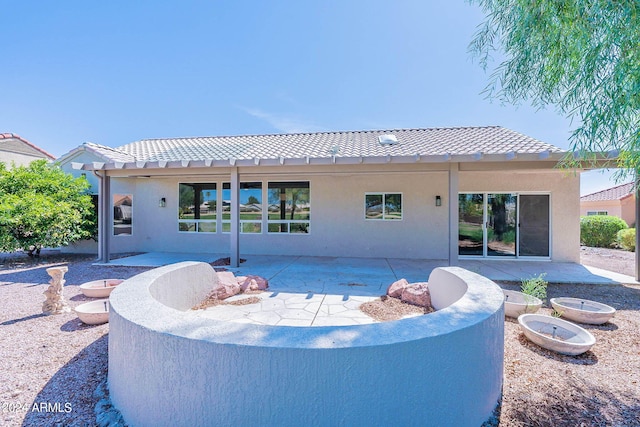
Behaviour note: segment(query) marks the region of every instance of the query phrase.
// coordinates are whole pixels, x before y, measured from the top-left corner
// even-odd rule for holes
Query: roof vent
[[[398,144],[398,141],[396,136],[392,134],[385,134],[383,135],[378,135],[378,140],[381,145],[393,145]]]

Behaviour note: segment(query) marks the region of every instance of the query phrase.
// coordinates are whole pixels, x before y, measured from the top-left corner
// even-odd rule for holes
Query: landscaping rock
[[[268,280],[260,276],[252,275],[248,275],[240,285],[242,291],[244,292],[248,290],[253,291],[262,290],[266,290],[268,287]]]
[[[419,282],[417,283],[413,283],[404,288],[401,295],[401,300],[406,303],[426,308],[431,307],[431,299],[429,290],[427,282]]]
[[[238,283],[236,278],[232,272],[224,271],[226,272],[217,272],[218,280],[218,285],[214,289],[212,294],[216,296],[219,299],[225,299],[241,292],[241,287]]]
[[[404,289],[409,286],[409,284],[406,279],[403,278],[393,283],[388,287],[387,291],[387,295],[391,297],[398,298],[400,298]]]

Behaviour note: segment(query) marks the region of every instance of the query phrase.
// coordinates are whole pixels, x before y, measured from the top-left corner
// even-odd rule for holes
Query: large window
[[[402,193],[367,193],[365,196],[365,219],[370,220],[402,220]]]
[[[310,200],[309,181],[304,182],[269,182],[268,187],[268,233],[310,233]]]
[[[216,232],[216,224],[217,192],[215,183],[179,183],[178,225],[179,231],[184,232]]]
[[[262,182],[241,182],[239,186],[239,199],[240,233],[262,233]],[[231,196],[230,183],[223,183],[222,202],[222,228],[223,232],[230,232],[231,228]]]
[[[115,194],[113,197],[113,229],[114,235],[132,235],[132,216],[133,213],[132,194]]]

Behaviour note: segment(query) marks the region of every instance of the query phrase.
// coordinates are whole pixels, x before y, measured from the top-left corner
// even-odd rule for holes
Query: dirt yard
[[[580,256],[581,263],[585,265],[599,268],[635,277],[635,253],[617,249],[598,248],[586,247],[581,247]]]
[[[91,258],[48,255],[35,259],[0,254],[0,343],[0,426],[84,426],[96,424],[95,406],[101,396],[94,393],[107,376],[108,325],[87,326],[80,323],[74,313],[43,317],[41,309],[49,277],[44,270],[51,265],[68,265],[69,271],[66,276],[65,295],[72,307],[87,300],[79,291],[78,285],[86,281],[104,278],[127,278],[146,270],[142,268],[94,266]],[[548,298],[556,296],[574,296],[603,302],[617,309],[616,317],[604,325],[586,327],[597,339],[596,345],[589,351],[577,357],[563,356],[542,349],[525,339],[516,321],[505,319],[505,348],[503,396],[499,414],[491,425],[514,426],[640,426],[640,285],[625,285],[549,284]],[[633,254],[621,251],[584,248],[581,252],[585,264],[633,275]],[[501,283],[504,289],[517,289],[519,284]],[[548,302],[540,312],[550,314]]]

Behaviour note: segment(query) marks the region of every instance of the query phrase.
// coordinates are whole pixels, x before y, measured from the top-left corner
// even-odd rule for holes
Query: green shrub
[[[547,293],[547,288],[548,282],[544,278],[547,273],[543,273],[538,276],[527,279],[522,279],[521,290],[524,294],[533,296],[543,301],[546,299]]]
[[[636,246],[636,229],[634,228],[621,229],[623,230],[618,231],[616,239],[617,243],[625,250],[635,252]]]
[[[616,242],[616,238],[618,231],[628,228],[626,222],[620,218],[613,216],[603,215],[581,216],[580,225],[580,237],[582,244],[592,247],[609,247]]]

